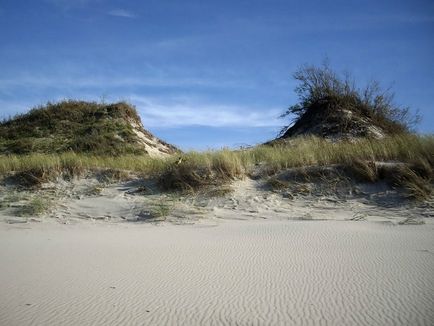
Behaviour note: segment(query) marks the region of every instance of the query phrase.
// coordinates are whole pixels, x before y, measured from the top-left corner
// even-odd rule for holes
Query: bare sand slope
[[[191,226],[132,224],[87,223],[66,226],[50,223],[0,226],[0,325],[302,325],[434,325],[434,225],[394,226],[380,223],[341,221],[254,221],[225,221],[214,227],[198,224]]]

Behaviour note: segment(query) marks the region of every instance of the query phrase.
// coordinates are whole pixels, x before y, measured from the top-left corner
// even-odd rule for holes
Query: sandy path
[[[225,221],[216,227],[192,226],[176,226],[85,224],[64,226],[46,223],[28,226],[0,226],[0,325],[278,325],[434,325],[434,225],[396,226],[365,222],[319,221]]]

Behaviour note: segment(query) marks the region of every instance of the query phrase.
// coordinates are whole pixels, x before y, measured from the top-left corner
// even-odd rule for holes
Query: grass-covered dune
[[[115,156],[129,154],[139,155],[146,154],[146,149],[134,130],[140,131],[146,138],[155,139],[152,135],[141,127],[141,120],[135,108],[124,102],[110,104],[91,102],[67,100],[56,103],[50,103],[33,109],[27,113],[13,117],[0,123],[0,154],[32,154],[39,153],[46,154],[70,152],[81,153],[91,153],[95,155],[111,155]],[[176,148],[160,141],[164,146],[175,153]]]

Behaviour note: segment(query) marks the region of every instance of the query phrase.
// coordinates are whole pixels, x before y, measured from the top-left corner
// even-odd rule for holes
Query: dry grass
[[[133,176],[128,170],[123,170],[110,168],[108,169],[104,169],[98,172],[97,174],[97,178],[100,182],[105,183],[121,182],[130,180],[134,177]]]
[[[268,187],[272,190],[275,191],[280,191],[288,188],[289,184],[287,181],[281,180],[278,178],[274,176],[272,177],[271,177],[267,180],[266,185]]]
[[[16,155],[0,156],[0,175],[14,175],[26,186],[36,185],[60,177],[68,178],[83,175],[90,172],[107,171],[109,179],[125,179],[130,171],[150,178],[157,178],[162,190],[196,191],[209,186],[219,186],[229,181],[242,178],[246,175],[259,174],[258,177],[264,177],[286,169],[299,168],[304,171],[303,179],[311,179],[317,177],[328,178],[323,167],[338,165],[347,167],[355,177],[372,183],[383,174],[372,162],[405,162],[417,176],[426,180],[432,180],[434,160],[434,136],[422,136],[408,135],[391,137],[381,140],[366,139],[356,142],[341,142],[335,143],[314,137],[296,139],[285,145],[267,146],[259,146],[248,150],[236,151],[225,150],[201,152],[189,152],[182,155],[181,163],[177,157],[166,159],[153,159],[146,156],[125,155],[116,157],[98,156],[70,153],[54,155],[37,154],[20,156]],[[321,172],[319,176],[313,175],[316,170]],[[305,167],[315,167],[310,169]]]
[[[181,163],[168,164],[162,172],[159,178],[158,182],[163,190],[180,190],[193,192],[205,187],[212,186],[217,186],[234,179],[244,177],[246,170],[246,164],[242,160],[242,153],[226,150],[221,151],[200,153],[192,152],[185,155],[182,159]]]
[[[234,189],[227,185],[220,185],[222,186],[213,187],[209,189],[206,190],[205,195],[205,196],[210,197],[224,197],[232,193],[233,193]]]
[[[423,178],[430,180],[434,179],[434,175],[433,166],[434,166],[433,162],[430,163],[426,158],[422,158],[417,160],[410,163],[410,166],[413,171],[418,175]]]
[[[378,171],[376,163],[372,161],[367,161],[356,159],[348,165],[347,163],[346,169],[349,174],[358,181],[365,182],[374,182],[378,180]]]
[[[432,178],[421,175],[416,171],[411,168],[411,166],[399,166],[396,170],[392,178],[393,185],[404,190],[407,197],[414,200],[422,201],[430,199],[433,191]]]
[[[66,153],[62,154],[44,154],[22,155],[14,155],[0,156],[0,175],[7,176],[14,182],[25,187],[38,187],[42,184],[49,181],[54,181],[60,177],[67,179],[84,176],[88,173],[95,173],[107,182],[112,181],[120,181],[128,179],[131,172],[147,175],[154,175],[160,173],[164,167],[171,164],[172,160],[167,160],[153,159],[146,156],[133,156],[129,155],[116,157],[100,156],[96,156],[72,153]]]

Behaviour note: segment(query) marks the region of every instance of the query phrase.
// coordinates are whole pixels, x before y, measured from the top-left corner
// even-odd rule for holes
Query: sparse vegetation
[[[162,201],[158,201],[160,202],[155,203],[152,208],[151,211],[151,216],[154,218],[166,218],[170,213],[172,209],[172,205],[170,205],[167,203]]]
[[[179,197],[175,195],[167,195],[169,196],[164,196],[157,199],[146,205],[151,209],[147,211],[149,215],[148,215],[150,219],[166,220],[167,216],[169,216],[174,209],[176,204],[179,200]]]
[[[85,194],[88,196],[97,196],[101,195],[102,192],[104,188],[99,185],[91,185],[85,192]]]
[[[44,198],[37,197],[33,198],[29,201],[29,202],[18,208],[16,212],[14,213],[18,216],[25,217],[36,217],[41,215],[46,212],[51,208],[52,204],[50,200]]]
[[[224,197],[229,194],[233,192],[233,188],[232,188],[228,185],[220,185],[222,186],[213,187],[205,192],[205,196],[210,197]]]

